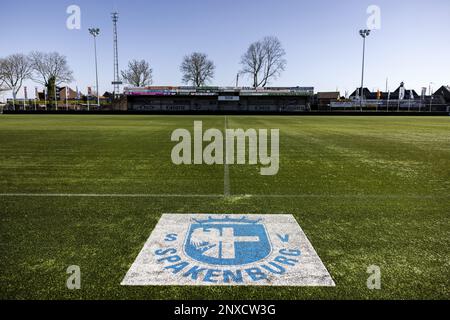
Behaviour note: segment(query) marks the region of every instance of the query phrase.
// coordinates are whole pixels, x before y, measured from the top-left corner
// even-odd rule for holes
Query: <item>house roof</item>
[[[363,88],[363,92],[366,97],[372,94],[371,91],[367,88]],[[358,95],[359,95],[360,88],[357,88],[350,96],[350,97],[354,97]]]
[[[442,86],[436,91],[441,91],[441,90],[445,92],[450,93],[450,86]]]
[[[409,96],[409,95],[412,90],[414,97],[419,97],[419,95],[415,92],[417,91],[405,88],[405,95]],[[399,86],[393,93],[398,94],[399,94],[400,88]]]
[[[446,101],[450,101],[450,86],[442,86],[436,91],[435,92],[433,96],[439,96]]]
[[[390,99],[398,99],[399,96],[400,86],[394,91],[389,93],[380,91],[380,99],[387,99],[389,95]],[[367,88],[363,88],[363,93],[365,98],[368,99],[376,99],[378,98],[377,93],[377,91],[372,92]],[[413,93],[414,99],[416,99],[420,97],[415,90],[413,90],[405,88],[405,99],[409,99],[411,90]],[[350,96],[351,97],[356,97],[358,92],[361,89],[357,88]]]

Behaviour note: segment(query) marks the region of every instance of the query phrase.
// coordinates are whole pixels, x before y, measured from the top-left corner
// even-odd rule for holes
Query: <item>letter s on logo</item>
[[[178,251],[176,249],[170,248],[171,249],[162,250],[164,249],[159,249],[155,251],[155,254],[158,255],[162,256],[165,255],[170,254],[174,254]]]
[[[172,242],[176,240],[177,240],[178,235],[176,234],[167,234],[164,240],[167,242]]]

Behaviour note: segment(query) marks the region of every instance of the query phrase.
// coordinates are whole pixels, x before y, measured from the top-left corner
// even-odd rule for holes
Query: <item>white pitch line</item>
[[[56,193],[0,193],[0,197],[93,197],[91,198],[100,197],[111,198],[115,197],[120,198],[222,198],[226,197],[241,198],[330,198],[337,199],[341,198],[354,199],[400,199],[404,198],[413,199],[446,199],[450,198],[450,195],[382,195],[370,194],[372,195],[336,194],[332,195],[316,194],[274,194],[270,195],[266,194],[235,194],[226,196],[223,194],[96,194]]]
[[[0,197],[104,197],[141,198],[172,198],[170,197],[179,198],[193,198],[197,197],[202,198],[220,198],[224,196],[221,194],[214,195],[202,194],[165,194],[75,194],[53,193],[5,193],[0,195]]]
[[[226,197],[230,196],[230,190],[229,171],[229,165],[228,165],[226,156],[225,155],[224,162],[224,196]],[[224,135],[226,135],[226,131],[228,126],[228,120],[226,115],[225,117],[225,126]]]

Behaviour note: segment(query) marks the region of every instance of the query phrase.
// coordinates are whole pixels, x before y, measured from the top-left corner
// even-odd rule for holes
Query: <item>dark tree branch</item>
[[[30,54],[31,64],[34,71],[33,78],[36,82],[48,86],[49,79],[53,77],[56,79],[56,85],[63,83],[70,83],[73,79],[73,73],[68,65],[66,57],[61,55],[56,52],[49,53],[37,52],[33,52]]]
[[[144,60],[133,60],[128,63],[128,69],[121,71],[122,78],[129,84],[136,87],[143,87],[148,85],[152,83],[153,81],[152,75],[153,71],[150,67],[149,63]]]
[[[13,90],[13,96],[15,97],[21,88],[24,80],[30,79],[31,75],[31,70],[32,70],[30,61],[28,57],[22,54],[14,54],[0,60],[0,86],[3,91]]]
[[[285,53],[280,41],[275,37],[266,37],[262,40],[254,43],[250,45],[246,53],[242,56],[241,61],[242,68],[241,73],[251,76],[253,80],[253,87],[264,87],[268,84],[270,80],[275,79],[285,70],[286,64],[286,60],[284,59]]]
[[[185,83],[191,83],[197,87],[204,86],[208,82],[213,79],[215,70],[215,66],[213,62],[207,59],[207,55],[205,54],[195,52],[190,55],[184,57],[184,59],[180,67],[180,69],[183,75],[182,81]]]

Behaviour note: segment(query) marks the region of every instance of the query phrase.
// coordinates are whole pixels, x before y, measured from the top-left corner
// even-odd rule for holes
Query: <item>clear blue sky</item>
[[[100,91],[110,90],[113,75],[112,24],[109,13],[116,9],[120,14],[119,23],[119,50],[120,68],[124,69],[129,60],[135,58],[148,60],[154,69],[154,85],[181,85],[179,66],[184,55],[194,51],[205,52],[217,65],[214,85],[229,86],[234,84],[240,58],[250,43],[267,35],[275,35],[281,40],[287,53],[287,69],[278,80],[273,82],[273,86],[314,86],[317,91],[352,90],[360,84],[362,40],[357,31],[366,27],[367,7],[374,4],[381,8],[381,29],[373,32],[367,43],[366,85],[371,89],[384,89],[387,76],[391,90],[396,88],[401,81],[405,81],[407,87],[419,90],[433,81],[435,89],[442,84],[450,84],[450,0],[317,0],[313,1],[289,0],[150,0],[124,0],[106,1],[66,0],[28,1],[4,1],[1,6],[0,33],[0,57],[17,52],[27,53],[34,50],[47,51],[57,51],[67,56],[77,81],[70,85],[84,91],[87,86],[95,84],[95,76],[92,38],[87,29],[95,25],[102,30],[98,42]],[[67,7],[73,4],[81,7],[81,30],[66,29]],[[35,83],[27,82],[29,95],[33,97]],[[250,79],[242,79],[241,85],[250,85]]]

